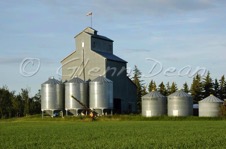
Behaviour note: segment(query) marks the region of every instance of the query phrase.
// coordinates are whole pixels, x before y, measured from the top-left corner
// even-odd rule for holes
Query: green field
[[[53,119],[49,118],[42,119],[40,118],[19,118],[21,119],[0,120],[0,149],[17,148],[22,148],[20,149],[29,148],[79,148],[110,148],[114,149],[121,148],[206,148],[226,148],[226,120],[200,119],[196,119],[192,120],[188,119],[171,119],[167,120],[157,119],[132,120],[108,119],[100,119],[93,122],[88,119],[79,120],[78,118],[64,118],[66,119],[58,118]]]

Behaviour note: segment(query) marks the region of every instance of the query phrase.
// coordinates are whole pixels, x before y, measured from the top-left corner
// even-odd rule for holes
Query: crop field
[[[119,120],[116,119],[112,120],[103,120],[91,121],[88,119],[81,120],[75,119],[67,119],[57,118],[53,119],[47,118],[42,119],[40,118],[17,118],[19,119],[7,120],[0,120],[0,149],[19,148],[24,149],[39,148],[66,148],[113,148],[111,149],[123,148],[168,148],[226,148],[226,120],[189,120],[185,119],[179,120]]]

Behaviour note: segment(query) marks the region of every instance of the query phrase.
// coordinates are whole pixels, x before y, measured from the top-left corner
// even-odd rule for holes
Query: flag
[[[92,15],[92,12],[89,12],[85,15],[88,16]]]

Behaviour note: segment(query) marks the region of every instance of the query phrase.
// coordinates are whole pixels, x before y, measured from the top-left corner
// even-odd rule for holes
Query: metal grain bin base
[[[66,116],[70,115],[71,114],[75,116],[83,115],[87,115],[88,113],[89,112],[83,109],[66,109]]]
[[[102,116],[105,115],[113,115],[113,109],[93,109],[94,111],[98,113],[98,115]]]
[[[51,116],[51,117],[62,116],[63,118],[63,110],[42,110],[42,118],[43,118],[45,114]]]

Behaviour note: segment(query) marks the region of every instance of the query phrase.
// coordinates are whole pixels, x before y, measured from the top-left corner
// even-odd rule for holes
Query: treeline
[[[21,89],[21,93],[20,93],[16,95],[14,91],[9,91],[9,89],[8,88],[4,86],[5,87],[0,88],[0,118],[23,117],[21,116],[24,116],[33,114],[37,114],[41,112],[41,105],[40,90],[34,97],[30,98],[29,97],[29,91],[26,89]]]
[[[183,85],[183,91],[189,93],[193,96],[194,103],[199,103],[197,102],[207,97],[211,94],[212,94],[222,100],[226,99],[226,82],[224,74],[220,79],[212,79],[209,71],[206,76],[202,77],[202,76],[198,74],[194,76],[193,81],[190,87],[189,86],[186,81]],[[147,87],[144,83],[142,79],[141,81],[141,75],[142,75],[139,69],[138,69],[136,65],[133,71],[133,77],[131,78],[136,85],[137,87],[137,99],[138,99],[137,103],[138,111],[141,110],[141,97],[151,91],[154,90],[158,91],[163,95],[167,96],[173,93],[178,90],[178,88],[176,82],[169,83],[168,81],[167,83],[161,82],[160,84],[156,84],[155,80],[151,80]]]
[[[0,118],[22,117],[23,116],[35,114],[41,114],[41,98],[40,91],[33,97],[29,98],[29,91],[26,89],[21,89],[20,93],[16,95],[14,91],[9,91],[7,87],[2,87],[0,90]],[[193,78],[193,81],[190,87],[186,82],[183,85],[183,91],[189,93],[193,96],[194,103],[196,103],[204,98],[208,97],[211,94],[223,100],[226,99],[226,82],[224,74],[220,79],[212,79],[209,71],[205,77],[203,77],[198,74]],[[163,95],[167,96],[173,93],[178,90],[176,82],[169,83],[169,82],[166,83],[162,82],[158,85],[153,79],[149,83],[147,87],[141,78],[142,74],[136,65],[133,71],[133,75],[131,78],[134,83],[137,87],[137,101],[138,113],[141,109],[141,97],[149,92],[153,90],[159,91]]]

